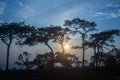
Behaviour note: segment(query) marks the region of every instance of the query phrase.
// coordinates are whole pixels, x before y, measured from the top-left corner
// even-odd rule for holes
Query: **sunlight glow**
[[[64,47],[66,49],[70,49],[70,46],[66,44]]]

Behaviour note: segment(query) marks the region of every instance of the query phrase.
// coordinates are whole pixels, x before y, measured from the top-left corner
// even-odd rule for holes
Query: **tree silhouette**
[[[51,64],[52,60],[51,56],[52,56],[50,51],[48,54],[48,52],[44,54],[38,54],[33,61],[33,64],[37,65],[37,69],[36,67],[37,70],[44,69],[51,69]]]
[[[38,29],[37,35],[38,33],[37,41],[41,43],[43,43],[49,48],[51,52],[50,51],[51,57],[50,56],[51,59],[51,67],[53,70],[54,64],[54,52],[52,48],[49,44],[48,42],[52,39],[52,32],[51,32],[53,28],[53,26],[51,24],[49,27],[39,28]]]
[[[38,42],[44,43],[51,51],[52,54],[54,54],[54,52],[52,48],[48,43],[52,38],[52,34],[51,31],[53,27],[52,28],[52,24],[50,27],[38,28],[38,33],[37,31],[38,37]]]
[[[68,68],[72,68],[72,65],[71,64],[75,62],[78,62],[78,57],[77,57],[73,54],[68,53],[64,54],[60,52],[56,52],[55,55],[55,62],[58,62],[64,65],[62,66],[67,69]]]
[[[111,67],[115,66],[116,62],[115,56],[111,54],[107,53],[105,57],[104,63],[105,67]]]
[[[116,54],[115,60],[116,59],[118,65],[120,66],[120,49],[114,48],[116,49],[111,50],[111,53],[112,51],[115,55]]]
[[[24,51],[22,55],[21,53],[18,57],[17,61],[14,63],[16,64],[23,67],[24,65],[26,69],[26,70],[30,70],[33,65],[32,66],[32,61],[29,61],[29,59],[31,55],[31,54],[25,51],[25,53]]]
[[[37,66],[36,70],[37,68],[39,71],[39,69],[44,67],[43,64],[43,55],[42,54],[38,54],[38,56],[37,54],[34,60],[33,59],[33,64],[37,65]]]
[[[29,37],[27,37],[23,43],[23,44],[34,45],[39,43],[43,43],[51,50],[50,55],[51,53],[51,60],[52,58],[51,63],[51,67],[54,67],[54,52],[52,48],[49,44],[49,41],[53,39],[55,39],[54,42],[56,39],[56,37],[59,36],[57,32],[60,30],[58,29],[62,30],[63,29],[58,26],[56,26],[50,25],[49,27],[39,28],[38,29],[33,32],[35,33],[31,33]]]
[[[54,68],[54,53],[52,47],[50,47],[50,45],[48,43],[49,40],[53,40],[53,42],[58,42],[61,46],[62,51],[63,55],[65,52],[64,47],[64,43],[66,39],[66,42],[70,39],[67,35],[65,38],[66,33],[67,34],[69,30],[70,29],[66,28],[65,29],[60,26],[55,26],[51,25],[50,27],[43,28],[42,27],[40,31],[43,33],[41,33],[42,35],[41,39],[44,40],[41,42],[44,42],[50,49],[52,54],[51,58],[52,56],[52,60],[51,61]]]
[[[114,48],[108,52],[103,54],[104,55],[104,59],[103,62],[105,67],[110,68],[119,68],[120,66],[120,50],[118,48]]]
[[[112,68],[110,69],[114,68],[112,69],[117,68],[120,66],[120,55],[119,51],[120,53],[119,49],[115,48],[114,48],[108,52],[104,52],[97,54],[96,53],[97,57],[95,60],[97,59],[98,62],[97,67],[105,67],[109,69]],[[95,66],[96,68],[96,65]]]
[[[94,51],[94,56],[92,57],[94,62],[94,66],[96,66],[97,68],[98,64],[98,60],[101,61],[102,61],[102,57],[100,57],[105,55],[102,55],[104,48],[108,49],[107,48],[106,46],[111,47],[109,46],[114,47],[113,42],[115,42],[114,37],[115,35],[118,36],[120,35],[120,31],[118,30],[109,30],[107,31],[103,31],[99,33],[92,34],[90,38],[91,40],[91,42],[86,43],[90,46],[88,47],[92,47]]]
[[[63,28],[60,26],[55,26],[57,27],[53,29],[53,42],[58,42],[61,46],[62,52],[64,55],[65,51],[64,47],[65,45],[70,39],[67,34],[71,31],[70,30],[69,28]]]
[[[14,39],[16,39],[17,42],[20,38],[22,33],[25,32],[25,31],[27,27],[24,23],[25,22],[21,22],[17,23],[13,22],[14,23],[2,23],[0,26],[0,38],[2,42],[6,45],[7,45],[7,56],[6,60],[7,58],[6,63],[6,69],[8,72],[9,68],[9,57],[10,47]]]
[[[84,68],[84,63],[85,59],[84,61],[85,50],[85,46],[84,43],[85,45],[85,40],[88,33],[95,30],[96,24],[93,22],[88,21],[77,18],[75,18],[71,20],[65,20],[64,26],[65,25],[66,26],[70,26],[70,28],[72,28],[73,33],[79,33],[81,35],[82,41],[83,55],[82,61],[82,65]]]

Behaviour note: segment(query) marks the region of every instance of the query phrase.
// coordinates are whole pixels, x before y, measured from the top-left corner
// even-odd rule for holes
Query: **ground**
[[[59,70],[49,71],[1,71],[0,73],[0,77],[1,79],[0,80],[120,80],[120,74],[118,70],[118,72],[116,71],[98,70],[76,70],[78,69],[74,70],[68,69],[69,70],[57,71]]]

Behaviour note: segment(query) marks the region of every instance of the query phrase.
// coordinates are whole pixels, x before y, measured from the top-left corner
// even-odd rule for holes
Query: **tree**
[[[58,42],[61,46],[62,52],[64,55],[65,51],[64,47],[66,43],[70,40],[70,36],[69,38],[67,34],[69,34],[70,30],[69,28],[63,28],[60,26],[55,26],[57,27],[53,29],[53,42]]]
[[[100,57],[105,55],[101,53],[104,53],[104,48],[107,49],[109,49],[106,47],[114,47],[113,43],[115,42],[114,37],[115,35],[118,36],[120,35],[120,31],[118,30],[106,30],[108,31],[103,31],[98,33],[92,34],[90,38],[90,42],[86,43],[90,46],[89,47],[93,48],[94,52],[94,56],[91,58],[95,59],[93,60],[94,62],[94,66],[97,67],[98,65],[98,60],[102,59],[102,57]]]
[[[39,70],[40,69],[47,69],[51,68],[51,63],[52,59],[51,58],[51,52],[48,53],[48,52],[44,54],[38,54],[33,61],[33,64],[37,65],[37,69]]]
[[[51,25],[52,26],[42,28],[38,28],[37,35],[38,33],[37,38],[37,42],[42,43],[44,43],[50,50],[53,56],[54,54],[54,52],[52,48],[48,43],[52,38],[52,31],[54,27]]]
[[[106,54],[104,62],[105,66],[106,67],[111,68],[115,67],[113,68],[119,68],[120,66],[120,49],[116,48],[113,48],[113,49],[106,53],[105,56]]]
[[[76,55],[68,53],[64,54],[60,52],[56,52],[55,55],[55,62],[59,62],[59,63],[63,64],[64,68],[71,68],[73,66],[70,64],[77,62],[78,62],[78,57],[76,57]]]
[[[31,64],[34,62],[30,61],[29,60],[29,59],[31,55],[31,54],[25,51],[25,53],[24,51],[22,55],[21,53],[18,57],[17,61],[14,63],[16,64],[23,67],[24,65],[26,69],[26,70],[30,70],[33,65]]]
[[[40,28],[38,34],[40,34],[40,38],[37,40],[40,41],[46,44],[51,51],[51,56],[52,54],[51,59],[52,57],[51,64],[52,66],[50,67],[54,67],[54,52],[52,48],[48,43],[48,41],[53,40],[53,42],[57,42],[60,43],[62,50],[63,55],[65,52],[64,47],[64,43],[66,39],[66,42],[70,39],[67,35],[65,38],[65,36],[69,30],[70,29],[66,28],[65,29],[60,26],[55,26],[51,25],[51,26],[43,28]]]
[[[35,32],[28,31],[32,34],[27,35],[23,42],[21,43],[24,44],[31,45],[35,45],[40,43],[44,43],[50,50],[51,52],[50,51],[51,57],[51,68],[54,67],[54,52],[52,48],[49,44],[50,39],[51,40],[54,40],[55,43],[55,41],[57,38],[57,37],[61,35],[60,32],[58,36],[58,32],[63,29],[59,26],[55,26],[51,25],[48,27],[46,27],[42,28],[44,27],[38,28],[35,30],[33,31]]]
[[[54,52],[52,48],[49,44],[49,41],[52,40],[55,35],[54,36],[54,32],[60,27],[51,25],[49,27],[39,28],[38,29],[33,32],[35,33],[31,33],[28,37],[27,36],[23,43],[24,44],[30,45],[34,45],[39,43],[43,43],[49,48],[51,52],[50,51],[51,56],[51,60],[52,58],[51,63],[51,67],[54,67]]]
[[[84,43],[85,45],[85,40],[88,33],[97,29],[95,29],[96,25],[94,22],[92,22],[88,21],[77,18],[75,18],[71,20],[65,20],[64,26],[70,26],[72,31],[74,32],[72,33],[76,33],[74,34],[79,33],[81,35],[82,41],[83,57],[82,60],[82,65],[84,68],[84,64],[85,60],[84,58],[85,52],[85,47]]]
[[[22,36],[20,35],[24,33],[23,32],[25,33],[27,28],[29,27],[26,25],[25,26],[25,22],[20,22],[18,23],[14,22],[12,23],[2,23],[0,26],[0,38],[2,42],[6,45],[7,45],[7,56],[6,60],[7,58],[6,63],[6,70],[9,70],[9,56],[10,52],[9,54],[10,50],[10,47],[13,41],[14,40],[18,41]]]

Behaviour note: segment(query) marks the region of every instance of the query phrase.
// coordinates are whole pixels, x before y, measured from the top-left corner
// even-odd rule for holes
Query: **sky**
[[[97,0],[13,0],[0,0],[0,22],[4,22],[21,21],[26,21],[26,23],[33,25],[34,25],[37,27],[42,27],[47,26],[51,24],[58,25],[62,25],[66,19],[70,19],[78,17],[84,19],[96,22],[98,29],[103,30],[114,28],[120,28],[119,26],[120,18],[120,0],[100,0],[100,2]]]
[[[6,22],[15,22],[26,21],[27,24],[30,24],[35,26],[36,27],[43,27],[51,25],[49,24],[57,25],[61,25],[61,27],[64,23],[64,20],[71,20],[71,19],[79,17],[79,18],[95,22],[97,25],[97,29],[100,31],[111,29],[120,29],[120,0],[83,0],[0,0],[0,21],[1,23]],[[0,46],[0,50],[4,50],[3,47],[4,46],[6,46],[2,44]],[[2,57],[0,61],[2,62]],[[14,48],[12,48],[14,52]],[[4,55],[6,54],[2,54],[0,55]]]

